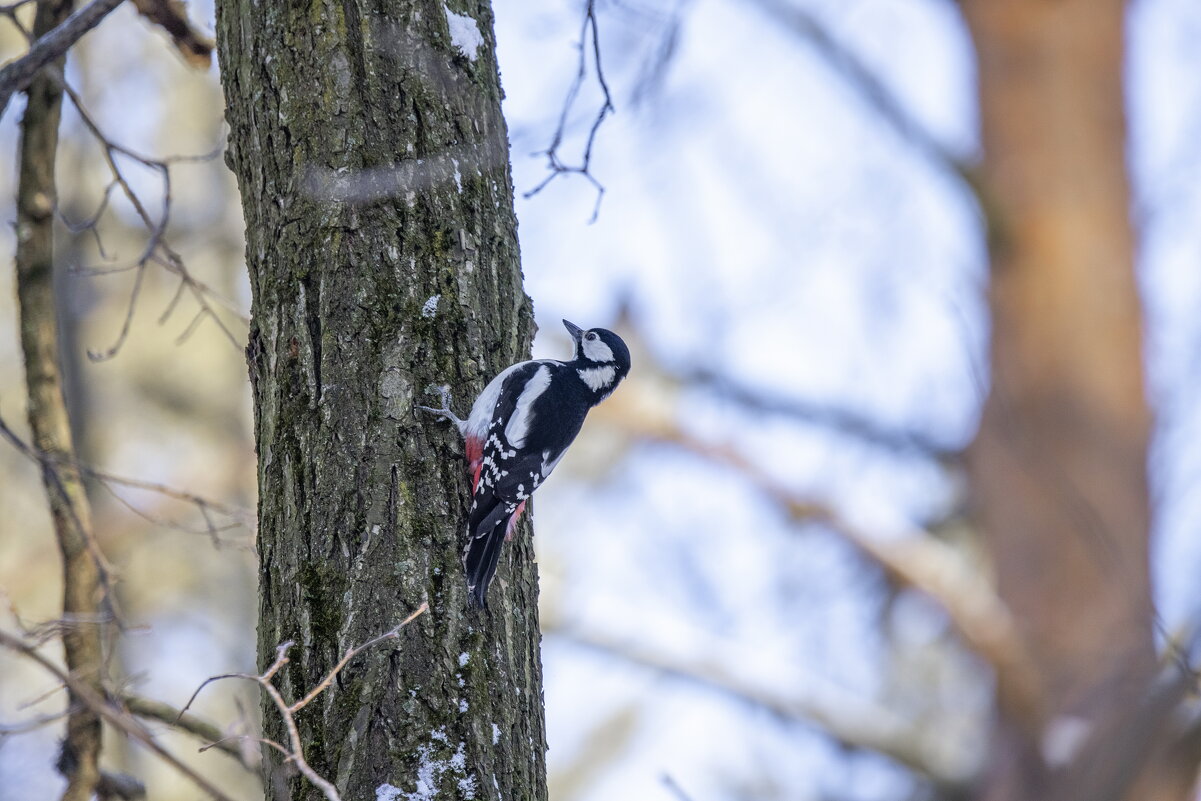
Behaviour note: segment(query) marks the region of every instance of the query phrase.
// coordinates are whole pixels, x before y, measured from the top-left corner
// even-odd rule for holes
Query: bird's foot
[[[450,391],[448,385],[442,385],[437,387],[431,387],[427,388],[427,393],[431,393],[435,392],[439,395],[441,407],[439,408],[417,405],[417,409],[431,413],[448,420],[454,424],[461,432],[465,429],[466,421],[456,416],[450,408]]]

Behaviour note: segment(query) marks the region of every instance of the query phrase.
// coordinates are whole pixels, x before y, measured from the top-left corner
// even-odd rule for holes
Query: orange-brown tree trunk
[[[1150,519],[1145,463],[1151,418],[1144,398],[1140,301],[1134,271],[1134,236],[1130,220],[1123,87],[1125,5],[1121,0],[966,0],[962,5],[977,49],[983,146],[982,180],[991,201],[992,388],[970,459],[973,498],[996,568],[999,591],[1015,615],[1041,675],[1046,706],[1040,720],[1020,722],[1002,712],[995,760],[983,795],[991,799],[1076,798],[1089,780],[1078,774],[1078,760],[1121,724],[1145,695],[1156,668],[1148,559]],[[1134,798],[1111,781],[1112,798]]]

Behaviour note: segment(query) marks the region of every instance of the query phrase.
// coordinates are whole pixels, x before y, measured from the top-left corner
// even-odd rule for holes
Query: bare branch
[[[63,670],[19,638],[0,630],[0,645],[21,654],[36,663],[69,688],[74,698],[122,732],[141,743],[212,797],[218,801],[234,801],[201,775],[192,769],[156,742],[150,734],[130,715],[109,703],[100,692],[73,675]]]
[[[153,261],[179,277],[199,306],[200,311],[178,341],[185,341],[204,318],[212,319],[234,346],[240,350],[241,344],[211,305],[210,301],[217,302],[248,325],[249,321],[235,305],[195,278],[188,272],[181,257],[166,244],[165,233],[169,223],[171,203],[170,165],[209,160],[220,154],[222,147],[200,156],[171,156],[160,159],[149,158],[115,143],[102,132],[64,76],[61,64],[52,57],[36,65],[33,74],[42,69],[70,98],[85,125],[100,144],[112,177],[96,212],[79,225],[63,220],[73,232],[91,231],[102,256],[106,258],[96,225],[106,210],[112,187],[118,185],[151,235],[135,265],[104,270],[81,270],[92,275],[136,270],[131,296],[116,342],[104,351],[87,351],[90,359],[100,361],[114,357],[127,338],[147,265]],[[208,66],[213,43],[193,29],[187,19],[186,9],[180,0],[134,0],[139,12],[169,31],[185,57],[195,66]],[[125,156],[157,172],[163,183],[162,207],[159,219],[155,221],[125,178],[113,154]],[[4,93],[3,76],[10,68],[16,69],[24,58],[0,71],[0,115],[12,92]],[[6,14],[29,39],[33,37],[18,23],[14,11],[22,2],[0,8],[0,13]],[[93,0],[92,4],[67,20],[63,27],[84,12],[110,2],[114,8],[121,0]],[[57,29],[35,41],[26,57],[34,55],[48,38],[57,34]],[[177,302],[175,298],[159,321],[164,322]],[[74,39],[57,54],[60,58]]]
[[[181,279],[181,290],[185,287],[201,310],[181,338],[181,342],[191,335],[196,324],[206,318],[213,321],[236,349],[242,349],[238,339],[215,311],[213,304],[217,303],[249,326],[249,320],[237,309],[236,305],[190,274],[181,256],[167,244],[166,233],[170,220],[172,200],[170,166],[177,163],[206,161],[217,157],[223,150],[219,147],[208,153],[196,156],[172,156],[164,158],[151,158],[114,142],[104,133],[86,108],[81,98],[66,81],[60,67],[52,66],[46,72],[62,88],[78,112],[85,126],[99,144],[112,179],[105,191],[106,199],[113,186],[119,187],[150,235],[141,254],[132,266],[82,271],[93,275],[135,270],[135,278],[121,327],[114,344],[102,351],[88,350],[88,357],[94,361],[103,361],[114,357],[125,343],[131,327],[133,314],[140,296],[146,269],[153,262]],[[162,182],[161,207],[156,220],[126,178],[116,158],[119,154],[156,172]],[[98,238],[96,226],[106,207],[103,201],[96,213],[83,224]],[[158,319],[163,324],[179,302],[177,296],[169,303],[167,311]]]
[[[605,78],[602,64],[595,4],[595,0],[587,0],[578,44],[579,54],[578,67],[565,99],[554,135],[548,148],[536,154],[546,156],[550,172],[539,184],[522,195],[527,199],[539,193],[558,176],[566,174],[579,174],[588,180],[597,190],[597,197],[590,223],[596,221],[605,189],[591,173],[591,160],[594,143],[601,125],[609,114],[615,112],[610,91]],[[589,47],[591,50],[598,84],[603,94],[603,102],[590,127],[580,165],[570,165],[563,162],[558,152],[566,132],[568,118],[586,76]]]
[[[290,750],[288,759],[308,781],[322,791],[328,801],[342,801],[335,785],[318,774],[308,764],[303,753],[303,743],[291,709],[267,676],[273,675],[289,661],[286,655],[287,647],[281,646],[275,663],[267,673],[255,679],[269,696],[281,715],[289,736]]]
[[[269,697],[279,712],[289,736],[289,744],[287,748],[273,741],[263,741],[287,755],[285,761],[295,765],[300,772],[309,782],[322,791],[328,801],[341,801],[337,788],[314,771],[305,759],[302,740],[295,719],[295,713],[306,706],[331,685],[338,674],[357,654],[381,642],[398,637],[402,629],[422,614],[428,611],[428,603],[423,603],[419,608],[390,630],[348,650],[339,661],[322,680],[299,701],[289,704],[272,682],[273,678],[290,661],[287,655],[294,642],[288,641],[277,646],[276,659],[262,674],[256,675],[241,673],[225,674],[208,678],[199,686],[179,712],[180,717],[187,711],[203,689],[215,681],[231,678],[236,678],[256,682]]]
[[[960,555],[927,532],[914,530],[886,541],[859,528],[826,504],[795,496],[754,465],[730,451],[700,443],[682,432],[673,442],[732,468],[787,512],[796,523],[821,523],[844,537],[896,581],[927,594],[941,606],[965,643],[989,663],[995,672],[1001,706],[1033,731],[1040,729],[1045,709],[1042,684],[1032,657],[1006,605],[981,576],[969,569]]]
[[[79,9],[59,25],[35,41],[25,55],[5,65],[0,71],[0,116],[4,112],[13,94],[26,88],[41,69],[65,55],[68,49],[112,11],[121,4],[122,0],[93,0],[89,4]]]

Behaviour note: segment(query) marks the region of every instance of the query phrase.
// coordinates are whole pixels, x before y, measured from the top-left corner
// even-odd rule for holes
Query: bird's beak
[[[575,342],[579,343],[584,333],[582,329],[569,321],[565,319],[561,321]]]

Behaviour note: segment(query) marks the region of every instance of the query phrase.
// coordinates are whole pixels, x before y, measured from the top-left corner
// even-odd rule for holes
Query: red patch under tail
[[[465,437],[465,442],[466,456],[472,476],[472,489],[473,495],[478,486],[482,465],[482,452],[483,442],[478,438],[470,435]]]
[[[506,528],[505,542],[511,541],[513,533],[520,518],[526,507],[527,501],[522,501],[510,518]]]

